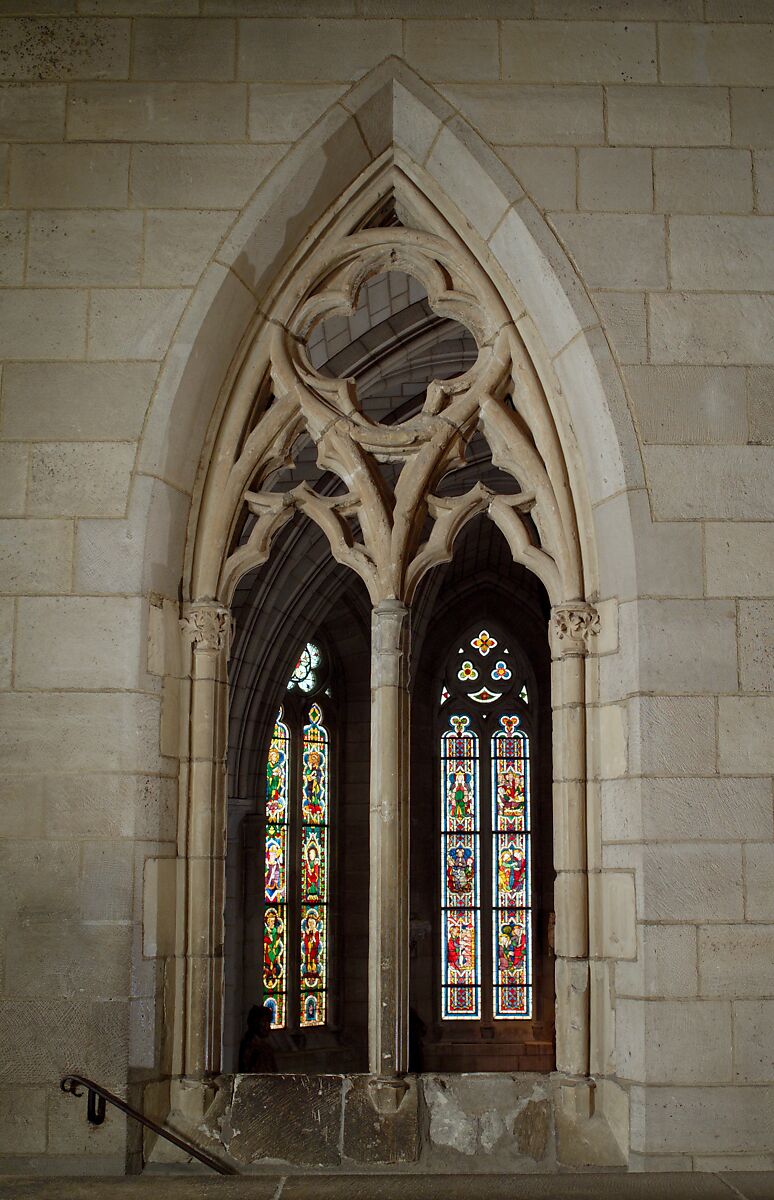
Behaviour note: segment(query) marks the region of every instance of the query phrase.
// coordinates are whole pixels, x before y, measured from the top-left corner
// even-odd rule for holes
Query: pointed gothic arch
[[[230,598],[239,577],[269,554],[273,536],[295,509],[306,512],[328,534],[334,555],[363,575],[374,606],[374,678],[386,705],[405,690],[405,673],[398,666],[412,590],[426,569],[450,556],[455,536],[470,518],[485,511],[506,536],[514,557],[542,578],[554,606],[556,818],[558,1066],[569,1080],[586,1080],[591,1068],[585,715],[594,678],[583,663],[596,629],[597,564],[593,503],[642,481],[636,441],[616,371],[595,312],[549,230],[512,175],[458,113],[398,60],[388,60],[352,89],[302,138],[258,189],[197,287],[166,360],[142,440],[141,473],[164,481],[193,494],[183,570],[184,632],[190,645],[190,710],[182,762],[181,847],[188,879],[178,924],[182,970],[171,1057],[173,1073],[194,1080],[218,1070],[224,792],[223,761]],[[463,321],[477,336],[480,358],[455,389],[431,388],[425,412],[388,435],[361,418],[346,388],[318,377],[299,348],[313,321],[323,313],[351,307],[368,273],[397,265],[422,280],[434,305]],[[390,1079],[402,1073],[405,978],[402,908],[384,885],[373,906],[380,914],[374,951],[372,1073]],[[459,438],[482,421],[496,463],[519,481],[507,499],[477,488],[451,505],[433,497],[433,483],[459,450]],[[322,504],[306,488],[280,500],[262,488],[262,480],[287,459],[302,427],[313,433],[325,463],[347,482],[349,501]],[[380,454],[400,460],[413,484],[393,506],[363,464]],[[389,195],[405,217],[403,228],[363,228]],[[359,505],[367,520],[365,551],[348,542],[347,503]],[[400,715],[374,752],[396,762],[402,755]],[[424,545],[410,514],[424,502],[436,524]],[[388,836],[391,864],[402,855],[399,829]],[[529,509],[541,535],[537,545],[520,515]],[[239,537],[245,505],[255,520],[248,538]],[[401,780],[387,809],[393,817],[400,807]],[[514,396],[514,413],[502,403],[506,393]],[[619,537],[630,545],[631,530],[623,525]],[[169,513],[169,541],[177,536]]]

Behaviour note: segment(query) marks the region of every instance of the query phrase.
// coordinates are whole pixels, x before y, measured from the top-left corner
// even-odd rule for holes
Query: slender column
[[[408,1070],[408,936],[409,912],[409,694],[408,690],[409,610],[400,600],[388,599],[376,604],[372,614],[371,687],[370,846],[369,961],[369,1067],[372,1075],[385,1082],[379,1107],[387,1109],[400,1103],[400,1088],[394,1088],[390,1102],[390,1083]]]
[[[553,607],[551,621],[553,738],[554,754],[555,905],[556,917],[557,1069],[573,1076],[588,1076],[590,1037],[589,986],[588,887],[586,825],[586,759],[585,658],[590,638],[599,630],[599,615],[593,607],[580,600]]]
[[[227,740],[227,666],[231,620],[229,610],[211,601],[189,605],[181,622],[182,633],[191,643],[191,687],[187,805],[181,850],[185,854],[186,868],[184,914],[185,974],[184,978],[185,1020],[183,1035],[182,1073],[191,1078],[220,1071],[221,1017],[223,982],[223,934],[225,886],[225,848],[226,792],[225,759]]]

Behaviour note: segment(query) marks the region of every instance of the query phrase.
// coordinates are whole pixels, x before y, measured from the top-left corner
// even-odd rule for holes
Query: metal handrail
[[[223,1175],[239,1175],[239,1171],[231,1165],[222,1162],[196,1147],[184,1139],[171,1132],[123,1101],[118,1097],[89,1078],[78,1075],[67,1075],[60,1081],[60,1087],[63,1092],[79,1097],[83,1094],[78,1087],[86,1087],[88,1091],[87,1119],[91,1125],[101,1125],[105,1118],[106,1102],[111,1104],[122,1112],[153,1132],[170,1142],[211,1169]]]

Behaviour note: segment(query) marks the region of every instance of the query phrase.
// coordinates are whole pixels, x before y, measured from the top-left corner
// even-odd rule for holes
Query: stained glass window
[[[319,705],[312,704],[303,732],[301,859],[300,972],[300,1026],[325,1025],[326,1013],[328,941],[329,805],[329,740]]]
[[[441,972],[441,1020],[531,1020],[533,1013],[532,883],[529,754],[530,713],[526,679],[534,680],[530,667],[517,645],[510,645],[503,631],[478,625],[471,627],[446,662],[440,705],[441,797],[440,844]]]
[[[319,648],[313,643],[309,642],[303,648],[289,680],[288,685],[289,690],[297,688],[304,692],[310,692],[314,690],[317,684],[317,670],[321,662],[321,654]]]
[[[479,1018],[481,1007],[480,965],[481,951],[480,922],[480,851],[479,754],[478,737],[469,729],[470,719],[467,715],[452,715],[442,738],[442,793],[441,797],[442,829],[441,875],[442,981],[442,1010],[444,1019]]]
[[[264,1004],[272,1011],[272,1027],[283,1027],[286,1019],[287,977],[287,862],[288,840],[288,794],[290,734],[280,709],[269,747],[266,771],[266,829],[264,859],[264,892],[263,975]]]
[[[493,860],[493,962],[496,966],[494,973],[494,1018],[530,1018],[532,1011],[532,955],[530,922],[531,894],[529,764],[527,736],[520,727],[520,717],[515,715],[502,715],[491,741]]]

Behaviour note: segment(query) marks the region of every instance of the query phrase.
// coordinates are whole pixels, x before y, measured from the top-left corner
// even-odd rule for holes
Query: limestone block
[[[525,1073],[520,1075],[471,1073],[464,1075],[423,1075],[422,1080],[424,1103],[429,1119],[427,1152],[431,1162],[444,1164],[447,1171],[453,1166],[459,1174],[467,1173],[472,1155],[504,1159],[512,1164],[525,1154],[535,1161],[545,1160],[550,1145],[551,1115],[545,1077]]]
[[[715,711],[713,701],[708,697],[641,696],[632,698],[628,705],[629,735],[629,769],[634,774],[665,776],[688,776],[702,774],[715,760]]]
[[[0,888],[6,924],[16,921],[23,924],[35,924],[52,920],[77,920],[79,913],[79,845],[73,841],[54,841],[28,836],[32,830],[28,830],[26,839],[4,841],[0,847],[0,862],[2,869]],[[23,801],[23,791],[19,787],[13,791],[16,802]],[[40,869],[45,862],[45,870]]]
[[[17,212],[0,213],[0,284],[20,284],[23,278],[27,220],[25,214]]]
[[[733,1003],[735,1083],[769,1083],[774,1076],[774,999],[740,1000]]]
[[[0,521],[0,574],[5,592],[26,594],[53,593],[70,590],[73,549],[73,529],[70,521],[8,519]]]
[[[140,598],[40,597],[20,600],[17,622],[17,641],[16,660],[17,686],[21,689],[60,689],[138,688],[143,676],[140,651],[142,641],[143,603]]]
[[[139,436],[157,371],[153,363],[8,363],[3,372],[3,410],[0,422],[0,435],[6,438],[49,441],[68,438],[133,440]]]
[[[11,597],[0,598],[0,688],[5,689],[11,687],[13,638],[15,604]]]
[[[705,524],[705,545],[708,595],[774,596],[774,528],[765,524],[736,522],[732,525],[725,522]]]
[[[185,289],[138,289],[128,290],[101,289],[93,294],[90,318],[88,358],[95,360],[126,359],[135,360],[157,360],[163,358],[191,292]]]
[[[619,608],[619,634],[622,651],[617,655],[607,656],[600,661],[600,690],[605,697],[620,698],[637,690],[675,695],[735,691],[737,686],[736,610],[731,601],[693,600],[641,600],[622,604]]]
[[[678,596],[697,596],[702,594],[702,554],[700,528],[685,522],[660,522],[652,520],[647,493],[643,489],[619,494],[597,506],[595,516],[600,558],[600,593],[605,596],[616,595],[621,603],[639,595]],[[621,647],[632,652],[634,647]]]
[[[635,885],[634,875],[625,872],[603,871],[589,875],[590,935],[591,950],[594,956],[621,959],[634,959],[637,952],[636,924]]]
[[[194,285],[212,256],[236,213],[227,211],[179,212],[152,211],[146,215],[144,265],[142,283],[152,286]]]
[[[631,367],[624,373],[642,439],[647,443],[678,444],[746,443],[748,439],[747,390],[744,369],[737,367],[706,367],[682,365]]]
[[[190,501],[188,495],[146,476],[136,476],[131,493],[127,519],[123,521],[107,520],[80,520],[78,524],[75,558],[75,590],[89,594],[136,594],[147,589],[165,596],[177,596],[181,572],[183,548]]]
[[[738,607],[738,621],[740,684],[744,692],[774,692],[774,601],[740,601]]]
[[[502,28],[503,78],[523,83],[615,83],[624,80],[637,83],[656,82],[656,59],[655,28],[650,25],[615,22],[573,20],[569,21],[504,21]]]
[[[616,1007],[617,1074],[620,1078],[642,1083],[660,1084],[728,1083],[732,1082],[732,1044],[731,1003],[724,1001],[683,999],[676,1000],[619,1000]]]
[[[663,218],[657,216],[639,215],[577,213],[579,214],[552,214],[551,221],[588,287],[604,289],[620,285],[623,289],[658,288],[666,286],[666,244]]]
[[[29,288],[22,290],[0,292],[0,357],[4,358],[37,360],[54,359],[72,360],[83,357],[85,349],[87,296],[86,291]]]
[[[134,22],[132,66],[132,76],[137,79],[150,80],[227,80],[235,78],[236,53],[236,23],[230,20],[198,18],[188,20],[177,18],[166,19],[142,18]]]
[[[303,1075],[259,1076],[237,1076],[230,1117],[230,1128],[225,1131],[224,1144],[238,1163],[247,1164],[269,1159],[313,1165],[332,1165],[340,1162],[339,1145],[342,1115],[342,1078],[338,1076],[307,1076]]]
[[[116,1108],[109,1107],[105,1122],[99,1126],[91,1126],[84,1117],[83,1100],[78,1101],[56,1089],[50,1091],[48,1099],[48,1154],[70,1156],[79,1154],[88,1155],[90,1160],[99,1155],[120,1155],[126,1151],[128,1121]],[[117,1089],[121,1097],[127,1097],[125,1084]]]
[[[27,447],[19,445],[0,446],[0,514],[6,518],[24,515],[27,484],[28,462],[29,457]]]
[[[60,139],[64,136],[66,88],[63,84],[21,84],[0,86],[0,139],[17,142],[39,142]]]
[[[667,84],[739,84],[763,86],[774,82],[774,29],[763,25],[714,25],[697,23],[674,26],[660,48],[660,79]]]
[[[529,0],[423,0],[421,7],[422,15],[438,17],[528,17],[532,15],[532,6]],[[361,0],[360,8],[364,16],[373,16],[416,17],[418,11],[416,0]],[[223,0],[204,0],[208,3],[219,3]],[[304,0],[296,0],[298,4]]]
[[[774,152],[770,150],[759,150],[753,154],[754,166],[756,203],[757,211],[765,213],[774,213]]]
[[[644,363],[647,359],[647,328],[645,306],[645,295],[641,292],[613,292],[603,291],[593,291],[592,297],[599,314],[603,327],[617,359],[622,363]]]
[[[576,176],[574,151],[570,148],[546,147],[522,147],[502,146],[497,148],[498,153],[515,174],[522,186],[539,208],[553,210],[576,209]]]
[[[32,448],[27,510],[31,515],[40,516],[74,515],[107,517],[124,515],[135,452],[134,443],[38,443]]]
[[[137,141],[169,143],[177,140],[196,143],[241,141],[246,133],[246,99],[244,86],[240,84],[128,82],[124,83],[89,83],[72,85],[68,93],[68,137],[73,140]]]
[[[129,146],[75,144],[71,145],[30,145],[13,147],[10,163],[10,189],[11,203],[20,207],[65,209],[70,208],[119,208],[127,205],[129,173]]]
[[[757,215],[752,217],[732,216],[674,216],[670,223],[671,268],[673,286],[680,289],[715,290],[769,290],[774,280],[774,219]]]
[[[97,1000],[116,998],[128,992],[130,930],[128,926],[55,920],[50,922],[15,924],[9,929],[6,945],[5,993],[15,997],[47,995],[52,998],[65,997],[79,997]]]
[[[653,361],[660,363],[679,362],[714,364],[740,363],[763,366],[774,361],[774,335],[771,330],[774,319],[774,303],[769,296],[732,294],[696,295],[684,294],[654,294],[651,299],[651,344]]]
[[[81,892],[80,911],[85,922],[121,922],[121,928],[127,927],[133,916],[133,878],[135,847],[130,841],[109,842],[101,840],[83,843],[81,849]],[[126,988],[121,988],[118,993],[123,993]]]
[[[31,214],[27,275],[30,283],[75,286],[131,285],[139,283],[143,220],[140,212],[56,211]]]
[[[746,150],[726,148],[701,149],[666,148],[654,150],[655,210],[676,213],[750,212],[752,208],[752,179],[750,155]]]
[[[624,706],[612,704],[599,707],[590,718],[591,736],[598,740],[602,752],[599,756],[600,778],[614,778],[625,774],[627,769],[627,743],[628,733],[627,714]]]
[[[419,1156],[419,1130],[418,1107],[419,1082],[417,1078],[407,1080],[408,1090],[402,1099],[397,1113],[386,1115],[378,1114],[374,1107],[368,1076],[356,1075],[343,1080],[343,1101],[344,1105],[343,1124],[342,1157],[360,1163],[416,1162]]]
[[[676,843],[645,847],[642,854],[642,888],[637,890],[640,915],[644,920],[699,921],[712,919],[733,921],[742,919],[743,907],[741,849],[738,845]]]
[[[2,170],[2,184],[0,184],[0,196],[4,205],[8,203],[8,176],[9,172],[8,168],[11,146],[4,145],[0,147],[0,170]]]
[[[774,448],[746,446],[680,446],[651,446],[644,451],[651,489],[653,512],[657,520],[674,518],[691,519],[769,520],[774,518],[774,492],[770,486],[774,467]]]
[[[92,1075],[108,1087],[125,1086],[127,1065],[127,1003],[120,1001],[97,1001],[81,998],[26,998],[0,1000],[0,1080],[5,1083],[43,1083],[56,1085],[66,1071],[80,1071],[87,1060]]]
[[[458,199],[459,205],[476,231],[485,239],[489,238],[504,216],[511,201],[519,198],[521,190],[516,180],[495,161],[492,168],[500,167],[504,179],[497,182],[481,171],[476,158],[461,142],[467,131],[458,126],[453,130],[446,126],[438,134],[425,165],[431,176],[445,184],[448,191]],[[511,191],[510,197],[504,190],[509,187]]]
[[[129,63],[130,24],[127,20],[90,19],[86,20],[65,18],[56,21],[6,18],[0,21],[0,78],[11,80],[54,80],[58,82],[82,79],[117,79],[126,77]]]
[[[744,1152],[767,1151],[770,1146],[770,1134],[774,1111],[774,1088],[714,1087],[635,1087],[631,1089],[632,1146],[635,1151],[662,1152]]]
[[[745,913],[748,920],[759,921],[774,921],[774,844],[769,843],[750,843],[744,847],[745,899]]]
[[[44,1088],[10,1088],[0,1090],[0,1152],[4,1155],[29,1154],[46,1151],[46,1112],[47,1094]]]
[[[610,142],[615,145],[672,146],[705,146],[729,144],[731,131],[727,89],[700,87],[637,87],[613,86],[608,89],[608,129]]]
[[[747,373],[748,381],[748,395],[750,434],[749,441],[754,444],[774,444],[774,368],[750,368]]]
[[[698,968],[697,935],[695,926],[669,925],[638,925],[637,959],[633,962],[621,961],[615,965],[615,987],[617,997],[685,997],[696,996],[698,992]]]
[[[238,78],[264,82],[272,80],[319,81],[351,80],[364,74],[390,54],[402,54],[401,26],[398,21],[316,19],[313,38],[309,36],[309,27],[303,19],[288,19],[278,20],[257,18],[239,21]]]
[[[579,149],[578,205],[581,209],[616,212],[650,212],[653,208],[653,176],[650,150],[638,148],[587,147]]]
[[[699,929],[699,966],[700,994],[708,996],[725,996],[733,998],[756,997],[762,995],[771,995],[774,991],[774,925],[708,925]]]
[[[750,775],[774,773],[774,740],[771,736],[772,721],[774,717],[774,696],[748,697],[734,697],[727,696],[719,698],[719,768],[721,773]]]
[[[623,14],[621,0],[536,0],[535,16],[550,17],[566,20],[585,18],[597,20],[607,20],[619,18],[624,14],[629,20],[648,20],[668,21],[702,19],[703,11],[699,0],[626,0]]]
[[[133,153],[132,196],[135,204],[148,207],[207,209],[237,209],[244,204],[282,155],[285,146],[232,146],[224,145],[202,146],[193,145],[161,146],[146,145],[136,147]]]
[[[693,779],[650,779],[638,784],[634,781],[619,781],[604,785],[602,794],[603,834],[606,841],[639,841],[754,840],[774,837],[768,782],[758,779],[697,778]]]
[[[757,88],[743,87],[731,89],[731,103],[734,116],[732,141],[734,145],[757,147],[774,147],[774,88]]]
[[[6,776],[3,797],[7,804],[5,822],[10,826],[6,836],[12,836],[9,818],[29,814],[28,836],[35,831],[34,813],[41,812],[41,827],[53,838],[132,838],[161,840],[174,838],[177,795],[175,780],[140,775],[100,773],[71,775],[54,770],[49,774]]]
[[[497,22],[483,20],[460,22],[445,19],[441,20],[411,20],[405,26],[405,58],[426,80],[452,82],[484,81],[498,79],[500,74],[500,58]]]
[[[705,0],[705,20],[710,21],[734,22],[749,21],[767,21],[770,16],[770,0]]]
[[[482,84],[442,87],[441,91],[471,122],[487,140],[505,145],[548,145],[603,144],[604,138],[601,89],[591,86],[571,86],[553,87],[544,85]]]
[[[146,858],[144,863],[142,913],[143,929],[143,955],[149,958],[173,956],[176,948],[176,910],[179,886],[183,883],[180,860],[173,857],[160,858]]]
[[[77,772],[91,770],[157,772],[165,765],[158,752],[159,703],[156,697],[135,693],[52,693],[0,693],[0,754],[8,771],[18,771],[27,768],[32,761],[40,771],[60,770],[65,763],[68,771]]]
[[[79,12],[93,14],[112,13],[129,16],[134,15],[195,15],[199,10],[198,0],[78,0]]]
[[[248,119],[249,135],[252,141],[260,143],[289,143],[302,136],[324,111],[340,97],[344,90],[344,84],[311,85],[283,83],[279,81],[275,84],[251,84],[249,90],[249,110]]]

